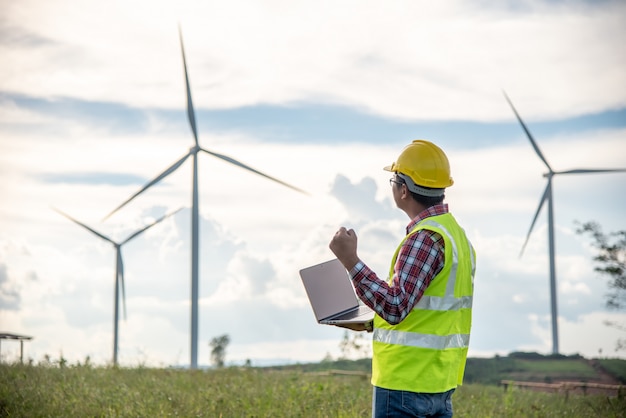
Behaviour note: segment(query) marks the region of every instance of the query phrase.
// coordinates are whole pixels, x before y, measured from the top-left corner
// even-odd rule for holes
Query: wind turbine
[[[131,201],[140,194],[175,171],[191,156],[193,160],[192,193],[191,252],[191,353],[190,368],[197,369],[198,325],[198,293],[199,257],[199,213],[198,190],[197,154],[201,151],[254,173],[304,194],[309,194],[296,187],[261,172],[231,157],[203,148],[199,145],[194,108],[193,105],[181,30],[179,26],[179,34],[184,70],[187,101],[187,114],[194,139],[194,144],[185,155],[148,183],[141,189],[107,215],[104,219],[106,219]]]
[[[535,140],[516,110],[511,101],[505,92],[503,92],[506,99],[527,136],[534,150],[548,170],[543,176],[547,178],[547,184],[540,201],[520,253],[521,257],[527,244],[532,231],[539,214],[545,202],[547,201],[548,207],[548,236],[549,258],[551,310],[552,339],[553,343],[552,354],[559,354],[558,323],[556,276],[555,255],[554,216],[554,211],[552,191],[552,181],[554,176],[562,174],[582,174],[597,173],[620,172],[626,172],[626,169],[575,169],[563,171],[557,171],[553,170],[540,150]]]
[[[120,286],[121,290],[124,313],[124,317],[126,320],[126,305],[125,294],[124,271],[122,254],[121,250],[123,245],[151,227],[162,221],[166,218],[178,212],[180,208],[175,211],[165,215],[132,234],[124,240],[118,243],[95,230],[71,217],[58,209],[53,209],[58,213],[93,233],[103,239],[113,244],[116,251],[115,293],[114,294],[114,330],[113,353],[113,364],[117,366],[118,350],[118,332],[119,310]]]

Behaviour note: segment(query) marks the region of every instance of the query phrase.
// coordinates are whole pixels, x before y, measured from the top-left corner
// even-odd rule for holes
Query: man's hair
[[[409,189],[409,191],[411,195],[414,200],[428,208],[429,207],[437,205],[443,203],[444,197],[445,199],[445,194],[440,196],[433,197],[429,197],[425,196],[412,192]]]
[[[442,203],[445,197],[445,193],[443,193],[439,196],[426,196],[412,191],[407,182],[407,178],[411,180],[408,176],[401,174],[396,173],[396,178],[404,184],[414,200],[427,208],[433,206],[437,205]],[[441,189],[435,189],[423,186],[419,186],[420,189],[431,190],[441,190],[442,193],[445,190]]]

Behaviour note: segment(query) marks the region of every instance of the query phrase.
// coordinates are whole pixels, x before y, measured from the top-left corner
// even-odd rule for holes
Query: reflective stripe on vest
[[[426,219],[417,225],[425,225],[440,229],[447,235],[452,245],[453,264],[451,265],[450,277],[447,284],[446,293],[446,297],[450,296],[450,297],[454,298],[454,289],[456,284],[458,264],[458,250],[456,242],[455,242],[452,234],[442,225],[430,219]],[[473,251],[470,251],[470,256],[472,268],[472,286],[473,282],[475,267],[475,259]],[[466,307],[471,307],[471,304]],[[416,227],[412,232],[416,230]]]
[[[443,336],[439,336],[430,334],[420,334],[412,332],[397,331],[387,329],[375,328],[373,338],[376,341],[384,343],[423,348],[428,348],[442,350],[452,348],[463,348],[468,346],[469,342],[469,334],[456,334]]]

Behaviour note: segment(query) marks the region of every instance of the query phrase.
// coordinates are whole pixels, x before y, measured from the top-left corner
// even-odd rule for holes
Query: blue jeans
[[[375,386],[373,391],[372,418],[393,418],[412,417],[419,418],[432,417],[451,418],[453,415],[452,402],[451,398],[455,388],[443,393],[418,393],[385,389]]]

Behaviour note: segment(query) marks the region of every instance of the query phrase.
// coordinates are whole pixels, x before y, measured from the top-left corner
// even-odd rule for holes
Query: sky
[[[55,207],[118,243],[165,214],[181,210],[123,245],[126,313],[119,321],[119,361],[121,365],[186,366],[190,361],[190,244],[191,160],[103,222],[106,215],[184,155],[194,143],[186,112],[186,97],[179,28],[182,34],[201,147],[236,159],[308,192],[304,195],[204,153],[199,154],[200,254],[198,364],[210,364],[210,339],[229,334],[226,363],[260,365],[315,361],[339,355],[344,329],[316,324],[298,273],[301,268],[334,258],[327,245],[340,225],[356,229],[361,259],[383,277],[410,219],[392,203],[388,172],[383,171],[414,138],[432,140],[447,153],[455,183],[446,193],[446,202],[478,251],[470,356],[486,357],[518,351],[552,352],[546,210],[541,212],[522,256],[521,250],[544,189],[546,171],[503,96],[506,91],[553,169],[626,168],[626,3],[618,1],[439,1],[157,1],[105,2],[68,0],[0,2],[0,330],[34,337],[24,345],[24,356],[39,363],[45,356],[104,365],[112,362],[115,251],[112,245],[57,213]],[[559,341],[561,354],[626,358],[614,345],[624,334],[604,322],[626,323],[626,312],[606,309],[607,280],[594,271],[591,239],[576,232],[578,222],[597,221],[605,232],[625,230],[626,173],[555,176],[554,183]],[[1,341],[1,361],[15,361],[19,356],[19,342]]]

